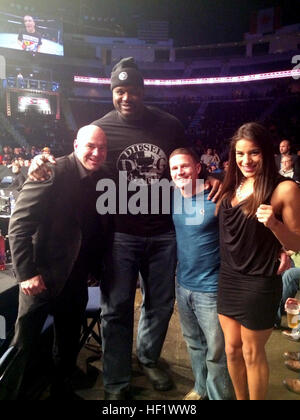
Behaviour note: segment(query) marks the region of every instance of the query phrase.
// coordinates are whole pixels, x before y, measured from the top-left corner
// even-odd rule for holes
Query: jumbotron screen
[[[18,99],[18,112],[25,112],[31,110],[29,109],[33,109],[40,113],[51,114],[51,109],[50,102],[48,98],[39,97],[27,96],[19,96]]]
[[[36,115],[40,114],[47,115],[53,115],[56,119],[60,119],[60,98],[58,92],[40,92],[28,89],[26,91],[22,89],[14,88],[8,88],[6,94],[7,116],[15,116],[21,113],[29,115]]]
[[[34,16],[27,14],[21,16],[0,11],[0,48],[7,48],[25,51],[32,54],[40,53],[64,56],[63,39],[63,35],[62,24],[59,20],[48,17],[45,18]]]

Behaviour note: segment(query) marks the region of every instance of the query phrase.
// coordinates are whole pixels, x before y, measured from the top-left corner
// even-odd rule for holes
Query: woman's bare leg
[[[241,336],[243,344],[243,356],[245,361],[247,372],[248,384],[250,399],[253,400],[264,400],[266,397],[269,380],[269,369],[265,350],[265,346],[271,334],[273,329],[257,331],[250,330],[243,327],[241,329]]]
[[[248,391],[247,374],[246,367],[243,354],[242,344],[241,329],[241,325],[236,321],[230,318],[223,315],[219,315],[220,324],[224,333],[225,341],[225,348],[227,357],[227,361],[228,369],[232,382],[235,392],[237,400],[249,400]]]

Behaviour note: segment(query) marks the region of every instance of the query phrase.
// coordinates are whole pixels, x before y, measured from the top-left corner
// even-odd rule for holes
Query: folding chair
[[[14,367],[13,365],[18,355],[18,349],[14,346],[10,346],[2,355],[0,359],[0,401],[9,400],[13,400],[17,397],[16,390],[16,386],[13,390],[10,383],[7,384],[7,375]]]
[[[1,357],[0,360],[0,382],[3,376],[4,376],[5,372],[14,360],[17,353],[17,351],[16,347],[12,346],[10,346],[4,353]]]
[[[100,347],[101,345],[100,316],[101,312],[100,301],[101,297],[100,290],[100,286],[94,287],[88,287],[88,301],[86,309],[85,318],[83,323],[81,339],[80,338],[79,349],[80,351],[84,344],[89,343],[90,338],[92,338],[97,342]],[[97,324],[97,334],[94,330],[94,328]]]
[[[81,334],[79,346],[79,352],[85,344],[89,342],[90,338],[92,338],[96,341],[99,346],[101,346],[100,316],[101,312],[100,303],[100,286],[94,287],[88,287],[88,301],[85,314],[85,317],[83,321]],[[42,330],[42,334],[46,332],[53,324],[53,315],[48,315]],[[97,332],[94,331],[94,328],[97,324]]]

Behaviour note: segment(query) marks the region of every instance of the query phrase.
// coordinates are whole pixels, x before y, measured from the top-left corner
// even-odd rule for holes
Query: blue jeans
[[[234,398],[234,394],[233,389],[227,368],[224,337],[218,318],[217,311],[217,293],[206,293],[190,291],[177,284],[176,287],[176,295],[182,331],[190,355],[192,368],[195,379],[194,390],[203,397],[207,397],[211,400],[230,400]]]
[[[139,272],[141,273],[141,288],[143,299],[137,337],[137,355],[140,362],[144,364],[154,364],[158,361],[167,331],[170,318],[173,312],[175,297],[176,239],[174,231],[151,237],[142,237],[120,233],[115,233],[110,261],[107,261],[105,279],[101,286],[102,296],[102,327],[103,349],[103,380],[105,389],[109,392],[118,392],[127,387],[131,379],[131,366],[134,318],[134,303]]]

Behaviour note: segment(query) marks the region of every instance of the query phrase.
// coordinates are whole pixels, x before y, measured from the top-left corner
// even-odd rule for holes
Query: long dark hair
[[[273,192],[278,175],[278,171],[276,167],[272,142],[268,130],[261,124],[254,122],[250,122],[241,126],[234,135],[230,144],[229,159],[229,164],[223,184],[220,198],[217,204],[217,210],[224,199],[231,201],[236,193],[236,190],[240,184],[243,176],[236,162],[236,144],[239,140],[243,139],[251,141],[261,150],[262,156],[262,162],[256,176],[254,184],[254,190],[252,195],[246,199],[242,205],[243,212],[249,217],[254,217],[259,206],[264,203],[267,203],[270,199]]]

